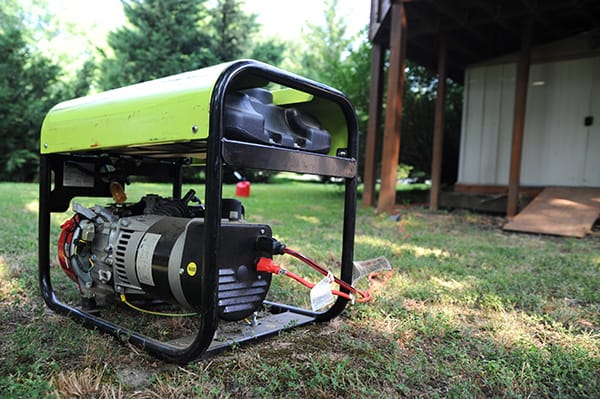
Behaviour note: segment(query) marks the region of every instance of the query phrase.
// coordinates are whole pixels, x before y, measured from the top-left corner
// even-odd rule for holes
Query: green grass
[[[507,397],[600,398],[600,238],[572,239],[502,232],[503,219],[464,212],[434,213],[418,208],[404,209],[398,223],[369,209],[358,209],[355,252],[357,260],[386,255],[396,271],[385,287],[378,287],[371,303],[348,306],[342,316],[330,322],[291,330],[257,344],[246,345],[185,367],[169,365],[48,311],[40,298],[37,279],[37,185],[0,182],[0,397],[102,397],[171,398],[202,397],[229,398],[250,397],[330,398],[343,397]],[[303,183],[279,179],[275,184],[253,184],[250,198],[244,200],[248,221],[270,224],[276,237],[333,269],[340,252],[342,187],[331,184]],[[309,292],[275,276],[271,295],[304,303]],[[149,192],[168,194],[166,186],[141,184],[127,188],[131,201]],[[77,294],[73,284],[56,271],[56,290],[67,297]],[[289,260],[284,262],[315,282],[319,277]],[[53,233],[55,237],[66,215],[53,215]],[[146,323],[146,319],[115,313],[124,322]],[[234,187],[226,186],[224,195],[233,197]]]

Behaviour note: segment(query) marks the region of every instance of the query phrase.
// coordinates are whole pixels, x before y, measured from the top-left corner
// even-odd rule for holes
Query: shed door
[[[600,166],[597,155],[600,150],[600,138],[598,134],[600,98],[597,88],[600,84],[599,67],[600,57],[535,64],[531,66],[527,103],[526,125],[524,135],[523,162],[521,184],[527,185],[600,186]],[[585,126],[584,119],[595,113],[593,126]]]
[[[593,74],[592,78],[591,91],[590,112],[586,116],[592,118],[591,125],[587,127],[587,148],[585,160],[585,172],[583,185],[588,186],[600,186],[600,57],[592,58],[592,68]]]

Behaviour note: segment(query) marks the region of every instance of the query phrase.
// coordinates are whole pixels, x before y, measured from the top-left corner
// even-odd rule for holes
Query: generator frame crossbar
[[[343,178],[345,187],[341,253],[339,277],[347,283],[351,283],[355,225],[358,147],[358,127],[355,111],[350,102],[341,92],[321,84],[256,61],[242,60],[224,66],[211,91],[207,137],[198,141],[184,140],[177,142],[106,148],[94,148],[47,151],[48,144],[43,141],[40,162],[39,245],[39,281],[42,295],[47,305],[56,312],[68,316],[89,328],[93,328],[144,349],[151,354],[170,362],[185,363],[230,346],[274,334],[284,329],[313,322],[323,322],[339,316],[348,301],[339,296],[331,307],[321,313],[290,305],[273,302],[267,303],[274,312],[271,326],[256,333],[249,331],[225,343],[215,344],[212,339],[218,326],[216,287],[218,283],[217,257],[221,219],[221,206],[224,165],[313,174]],[[205,205],[202,263],[199,274],[201,297],[199,308],[203,310],[198,319],[198,330],[195,336],[176,342],[163,342],[123,327],[76,306],[71,305],[59,299],[52,285],[50,261],[51,213],[66,211],[72,199],[77,196],[96,197],[111,197],[108,187],[96,174],[92,187],[72,187],[62,184],[63,168],[69,162],[87,161],[96,171],[105,159],[118,159],[130,173],[169,181],[172,185],[173,198],[182,198],[182,169],[191,154],[204,157],[206,166]],[[227,94],[248,82],[269,82],[307,93],[325,103],[339,108],[344,119],[347,146],[334,154],[320,154],[225,139],[223,123],[225,98]],[[281,322],[277,323],[277,313],[286,313]]]

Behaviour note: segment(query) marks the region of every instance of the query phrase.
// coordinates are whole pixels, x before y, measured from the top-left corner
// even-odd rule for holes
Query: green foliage
[[[405,179],[409,177],[411,172],[413,168],[414,167],[409,165],[403,164],[399,164],[397,168],[397,173],[398,179]]]
[[[296,72],[341,90],[349,97],[355,107],[359,122],[361,155],[358,163],[363,165],[369,105],[370,87],[371,48],[366,28],[358,38],[347,37],[346,25],[339,13],[339,0],[328,0],[326,4],[323,25],[309,24],[307,30],[303,36],[304,47],[300,53],[295,55],[299,61],[291,66]],[[408,61],[406,71],[406,79],[403,106],[403,115],[400,162],[413,166],[415,171],[429,176],[431,172],[432,139],[437,80],[436,73]],[[462,87],[448,79],[447,84],[442,181],[452,183],[456,180],[458,165],[458,152],[460,137],[460,125],[462,109]],[[383,130],[383,121],[379,129]],[[360,167],[359,174],[364,171]]]
[[[306,31],[302,34],[303,45],[299,53],[293,54],[297,61],[290,66],[295,72],[340,90],[350,99],[354,106],[358,117],[360,137],[359,149],[364,149],[365,145],[368,116],[370,83],[371,45],[368,40],[366,28],[362,31],[358,37],[350,37],[347,33],[347,25],[339,11],[341,3],[337,0],[328,0],[325,4],[324,21],[322,25],[309,23]],[[359,164],[363,165],[364,151],[359,151]]]
[[[218,62],[249,56],[276,65],[281,63],[285,46],[280,40],[264,40],[253,47],[252,40],[259,27],[255,15],[247,15],[241,9],[239,0],[219,0],[209,14],[204,1],[154,0],[129,0],[122,2],[129,24],[109,34],[108,41],[113,53],[97,64],[90,49],[88,60],[76,71],[65,57],[55,52],[52,58],[62,61],[62,66],[41,55],[36,42],[49,43],[59,33],[73,34],[73,26],[63,27],[58,23],[55,16],[49,14],[46,2],[20,2],[9,0],[0,6],[0,55],[4,58],[0,70],[0,78],[4,83],[0,89],[0,180],[31,181],[37,176],[38,143],[39,133],[44,116],[53,105],[65,99],[87,95],[91,87],[97,85],[103,90],[208,66]],[[64,72],[69,69],[69,78]]]
[[[3,83],[0,87],[0,180],[29,181],[36,177],[39,132],[45,112],[64,94],[59,81],[60,68],[45,58],[33,52],[26,43],[22,33],[22,27],[13,19],[3,14],[3,21],[0,31],[0,79]]]
[[[32,181],[37,175],[37,168],[39,148],[39,133],[44,116],[51,107],[64,99],[87,94],[89,88],[94,67],[92,63],[87,63],[71,83],[64,77],[61,67],[44,56],[33,45],[34,41],[43,34],[33,30],[50,23],[49,16],[38,10],[39,15],[12,0],[0,6],[0,57],[3,61],[0,65],[0,79],[3,83],[0,87],[0,180],[11,181]]]
[[[108,89],[149,80],[203,67],[213,64],[218,60],[211,51],[211,38],[204,27],[207,16],[203,1],[157,0],[124,0],[123,5],[128,24],[108,34],[108,42],[114,53],[114,57],[104,59],[101,64],[100,86],[104,89]]]
[[[251,53],[253,36],[258,32],[260,26],[256,21],[256,14],[245,14],[241,9],[241,2],[238,0],[217,0],[216,6],[209,11],[211,18],[210,27],[212,31],[211,49],[214,56],[220,62],[233,60],[241,58]]]
[[[104,58],[100,65],[100,88],[107,89],[137,83],[208,66],[221,62],[252,56],[263,61],[276,64],[280,63],[283,44],[275,40],[267,40],[253,46],[253,39],[260,27],[256,20],[256,15],[243,12],[240,0],[218,0],[212,9],[208,9],[205,1],[187,0],[124,0],[123,5],[128,24],[109,34],[108,43],[112,49],[113,55],[104,54]]]
[[[360,135],[359,136],[359,165],[364,165],[364,149],[366,146],[367,126],[369,115],[370,75],[371,61],[371,46],[367,36],[366,28],[360,35],[360,41],[356,49],[350,49],[347,58],[337,70],[337,88],[346,94],[353,104],[357,115]],[[360,174],[364,173],[361,166]]]
[[[22,37],[27,43],[34,44],[38,41],[47,40],[56,34],[57,28],[56,18],[48,11],[48,5],[47,0],[4,0],[0,6],[0,11],[2,28],[5,29],[9,26],[19,25],[22,29]]]
[[[408,61],[407,64],[405,90],[403,98],[403,115],[401,131],[401,149],[400,158],[401,162],[414,166],[415,170],[431,176],[431,168],[435,103],[437,95],[437,75],[432,71]],[[452,183],[456,182],[458,167],[458,157],[460,138],[460,126],[462,114],[462,87],[449,79],[446,86],[444,140],[444,147],[442,169],[442,181]]]
[[[280,66],[284,58],[284,54],[286,50],[286,43],[283,42],[277,39],[271,39],[269,40],[261,41],[255,44],[250,55],[250,58],[270,64],[276,66]]]
[[[303,75],[320,82],[334,86],[340,80],[340,70],[348,56],[349,51],[353,40],[347,36],[347,26],[345,21],[339,14],[339,0],[327,0],[325,4],[324,21],[324,25],[308,23],[307,30],[302,34],[303,48],[300,54],[296,55],[298,58],[297,70]]]
[[[89,58],[88,60],[84,62],[81,68],[76,74],[74,78],[71,82],[67,84],[68,95],[66,96],[69,98],[74,98],[81,97],[85,96],[89,94],[90,90],[94,83],[96,73],[98,68],[96,62],[93,58]]]

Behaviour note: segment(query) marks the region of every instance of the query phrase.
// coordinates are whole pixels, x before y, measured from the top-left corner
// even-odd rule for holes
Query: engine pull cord
[[[127,301],[126,296],[123,292],[120,296],[121,301],[128,306],[133,309],[142,313],[154,315],[158,316],[171,317],[190,317],[199,315],[196,313],[166,313],[153,311],[141,308]]]

